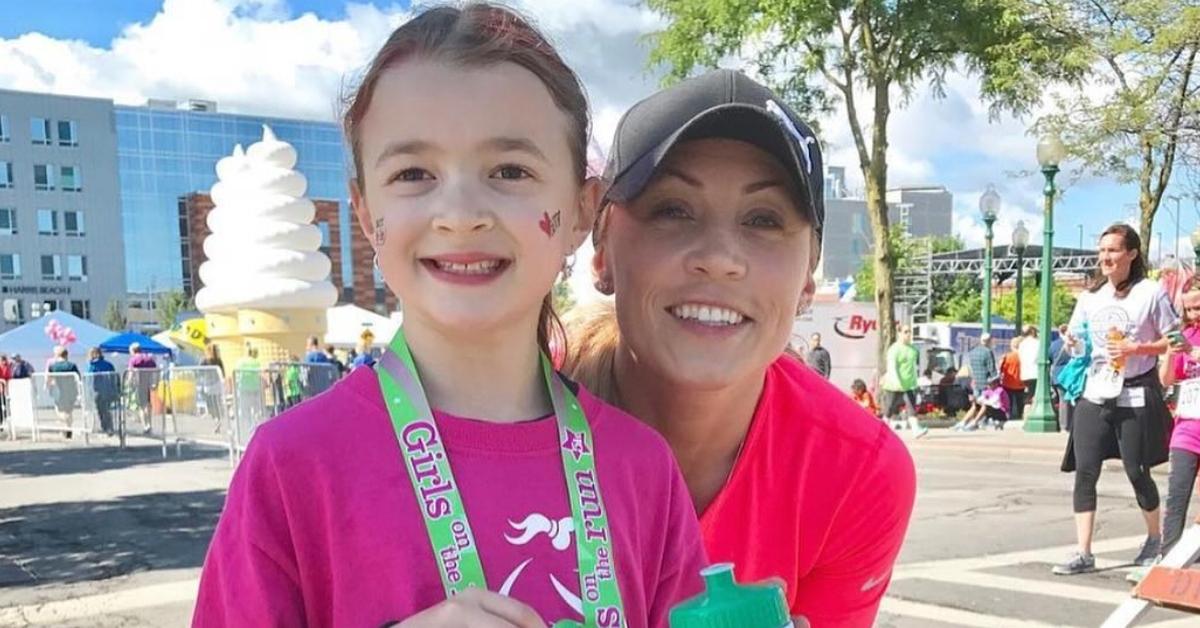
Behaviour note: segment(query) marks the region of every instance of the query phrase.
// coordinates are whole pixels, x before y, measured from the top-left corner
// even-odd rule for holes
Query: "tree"
[[[1052,288],[1051,326],[1057,326],[1068,322],[1074,309],[1077,298],[1070,288],[1062,284],[1055,282]],[[1022,319],[1027,324],[1036,324],[1040,319],[1040,290],[1030,288],[1037,284],[1031,279],[1037,279],[1026,275],[1022,306],[1023,314]],[[1011,321],[1015,321],[1016,315],[1015,291],[1008,291],[998,295],[994,302],[994,313]]]
[[[1093,85],[1099,89],[1070,91],[1055,99],[1055,112],[1038,120],[1037,129],[1059,129],[1071,155],[1081,161],[1085,172],[1138,184],[1142,255],[1149,256],[1155,216],[1178,163],[1186,163],[1180,151],[1195,147],[1200,137],[1200,71],[1197,67],[1197,55],[1200,48],[1200,5],[1172,0],[1047,0],[1060,5],[1068,18],[1067,26],[1075,31],[1084,44],[1080,51],[1092,64]]]
[[[161,330],[168,330],[174,326],[180,312],[191,309],[191,302],[185,293],[179,290],[172,290],[158,294],[156,303],[157,321]]]
[[[575,306],[576,300],[573,294],[573,290],[568,281],[563,280],[555,283],[552,292],[553,305],[556,313],[560,315],[565,313]]]
[[[801,110],[828,109],[835,96],[843,102],[866,189],[866,199],[874,241],[874,295],[880,321],[880,358],[895,336],[893,271],[896,267],[886,207],[888,124],[895,94],[907,97],[926,81],[935,95],[941,95],[946,74],[960,64],[982,75],[981,90],[995,113],[1002,110],[1025,111],[1039,99],[1044,78],[1071,80],[1087,68],[1082,60],[1066,53],[1077,45],[1074,32],[1058,28],[1061,19],[1054,5],[1040,7],[1031,0],[895,0],[647,0],[647,4],[668,20],[665,30],[654,34],[650,64],[667,66],[666,81],[682,80],[698,67],[713,67],[731,55],[749,56],[754,67],[787,101]]]
[[[982,281],[976,276],[943,274],[932,277],[930,312],[935,320],[963,321],[976,321],[980,319]],[[916,251],[922,247],[920,240],[908,237],[901,226],[893,225],[889,229],[890,248],[893,252],[895,268],[900,269],[914,267]],[[874,296],[874,276],[875,267],[872,258],[868,256],[855,274],[856,301],[871,301]],[[928,237],[930,251],[934,254],[955,252],[965,249],[965,242],[957,235]]]
[[[122,302],[117,299],[111,299],[108,303],[103,319],[105,327],[115,331],[119,331],[127,329],[127,321]]]

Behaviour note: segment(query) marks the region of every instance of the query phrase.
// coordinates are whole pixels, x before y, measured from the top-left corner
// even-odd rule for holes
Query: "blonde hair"
[[[618,348],[620,336],[614,304],[610,301],[606,300],[576,306],[567,313],[564,319],[568,348],[561,372],[582,385],[599,398],[613,405],[619,405],[614,372],[615,355]]]

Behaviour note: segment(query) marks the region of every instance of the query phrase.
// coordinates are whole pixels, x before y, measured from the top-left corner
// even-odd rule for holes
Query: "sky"
[[[121,104],[142,104],[149,98],[217,100],[222,111],[334,121],[341,92],[355,78],[392,29],[412,14],[409,2],[347,2],[335,0],[44,0],[31,2],[0,0],[5,17],[0,22],[0,88],[110,98]],[[895,96],[890,126],[889,185],[943,185],[954,194],[954,231],[970,245],[982,245],[984,232],[977,201],[988,184],[995,184],[1003,200],[995,231],[995,244],[1007,244],[1018,221],[1023,221],[1037,243],[1042,238],[1042,176],[1013,174],[1034,171],[1036,139],[1025,132],[1032,118],[990,120],[975,78],[958,72],[947,80],[945,98],[934,98],[924,89],[907,103]],[[595,142],[606,150],[621,112],[656,89],[659,74],[648,69],[645,35],[663,27],[663,20],[633,0],[510,0],[511,4],[535,19],[583,81],[592,105]],[[1055,209],[1054,228],[1058,245],[1090,244],[1107,225],[1136,217],[1137,187],[1094,178],[1062,176],[1059,182],[1069,183]],[[846,166],[851,190],[862,190],[862,180],[844,110],[820,120],[827,165]],[[1166,202],[1154,225],[1164,238],[1152,246],[1151,257],[1175,250],[1174,203]],[[1180,251],[1191,257],[1188,236],[1200,223],[1200,206],[1186,198],[1179,213]],[[586,249],[573,282],[578,296],[591,298]],[[1167,193],[1184,193],[1181,184]]]

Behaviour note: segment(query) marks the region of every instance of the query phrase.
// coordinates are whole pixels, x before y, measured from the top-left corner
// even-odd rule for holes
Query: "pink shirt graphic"
[[[193,626],[376,626],[403,619],[444,600],[444,592],[428,537],[373,370],[359,368],[329,391],[260,426],[236,473],[205,563]],[[581,620],[575,539],[554,417],[513,424],[498,424],[435,413],[476,539],[489,588],[530,604],[548,624],[561,619]],[[629,627],[666,627],[669,608],[703,588],[697,572],[705,563],[695,512],[671,452],[659,434],[580,388],[578,397],[593,430],[597,471],[613,537],[616,567]]]

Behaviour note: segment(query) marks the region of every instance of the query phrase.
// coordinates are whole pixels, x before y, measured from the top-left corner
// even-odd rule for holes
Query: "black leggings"
[[[1134,489],[1138,505],[1144,511],[1153,511],[1159,507],[1159,493],[1150,473],[1150,468],[1143,464],[1144,434],[1142,422],[1132,408],[1099,406],[1081,397],[1074,412],[1072,436],[1076,466],[1073,500],[1075,513],[1092,512],[1096,510],[1097,497],[1096,488],[1105,455],[1105,445],[1115,432],[1125,472]]]
[[[1188,507],[1200,462],[1200,455],[1187,450],[1172,448],[1170,452],[1170,469],[1168,479],[1168,492],[1164,517],[1164,529],[1163,554],[1167,553],[1181,537],[1185,522]]]

